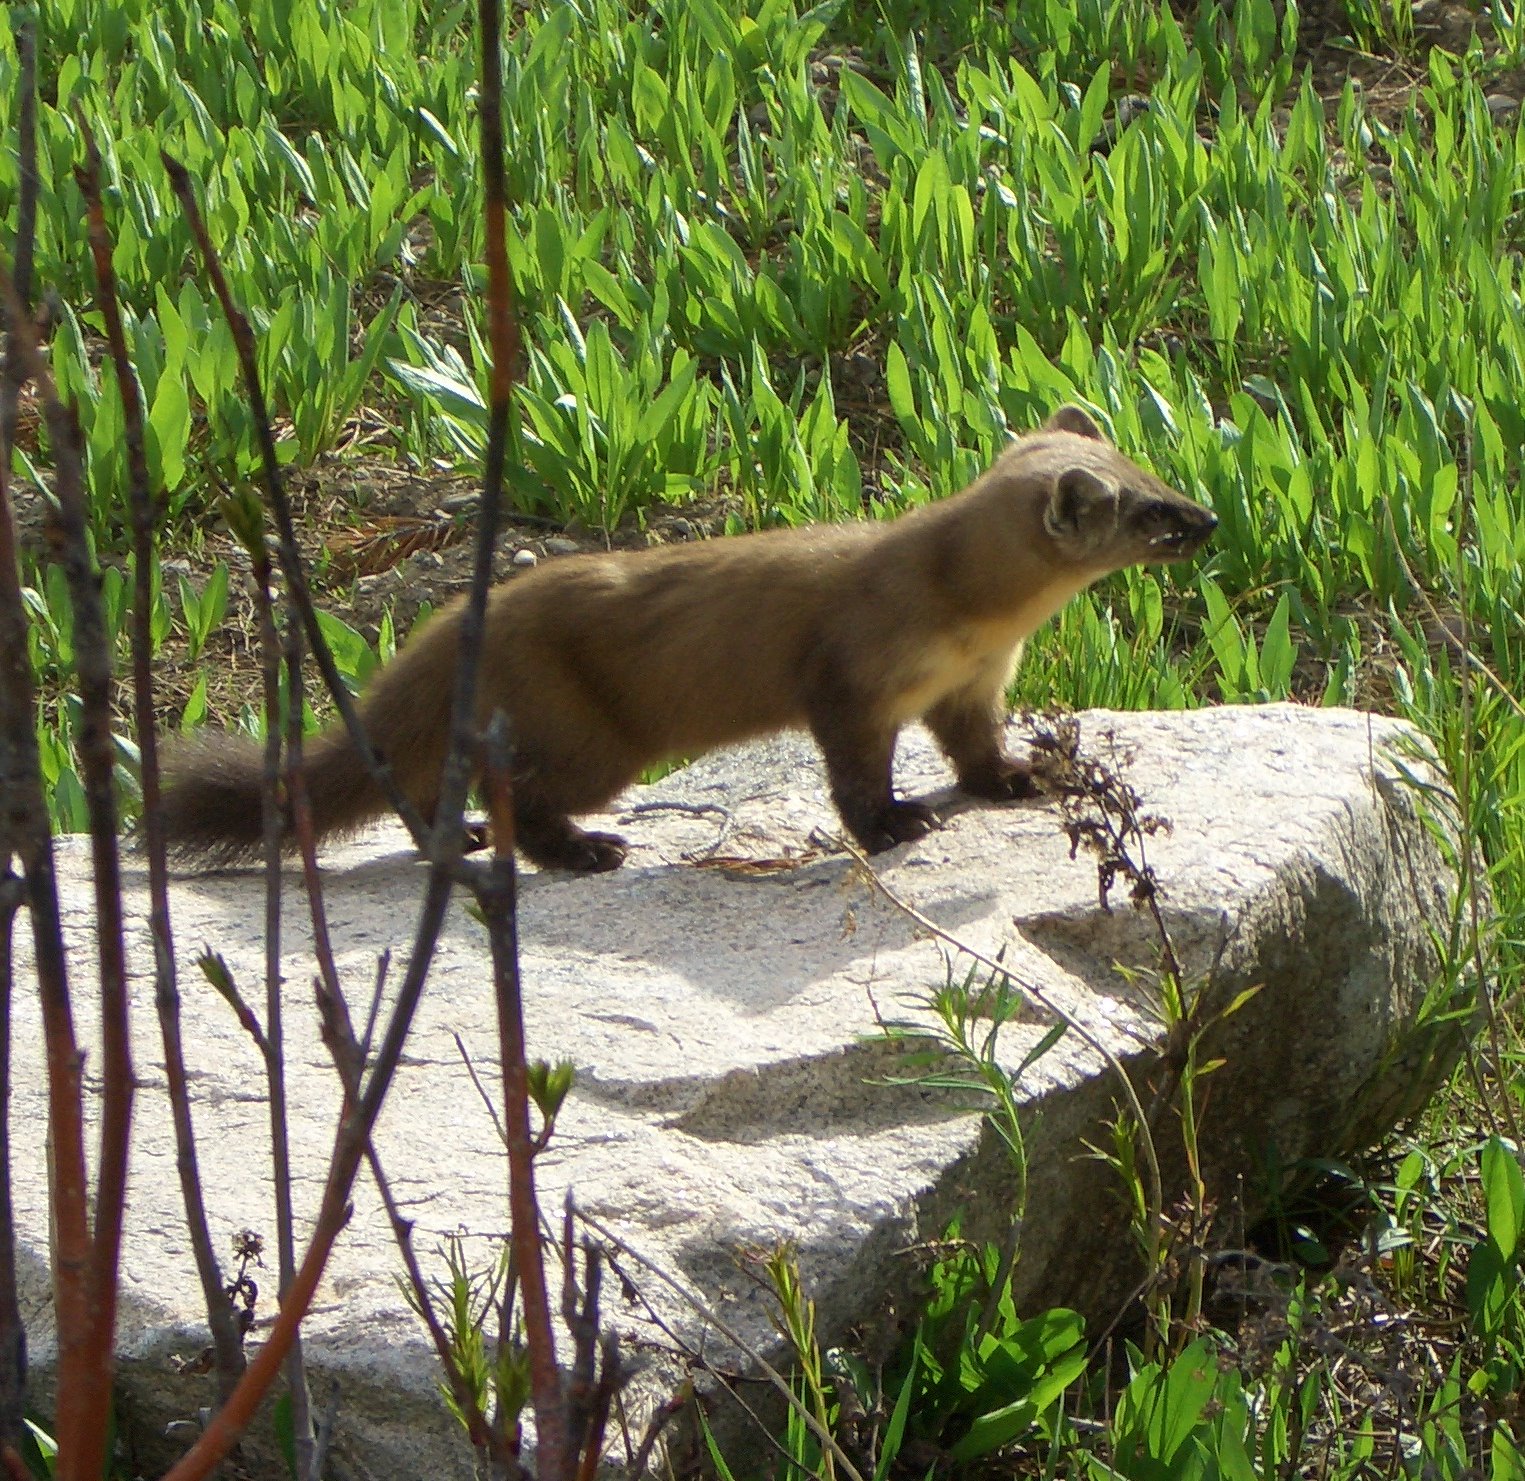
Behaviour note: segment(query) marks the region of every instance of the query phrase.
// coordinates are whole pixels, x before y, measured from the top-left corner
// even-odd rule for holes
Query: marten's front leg
[[[944,699],[927,712],[923,719],[955,767],[960,787],[971,795],[998,801],[1035,795],[1029,763],[1008,757],[1003,747],[1004,711],[999,690],[993,694],[984,688],[960,690]]]

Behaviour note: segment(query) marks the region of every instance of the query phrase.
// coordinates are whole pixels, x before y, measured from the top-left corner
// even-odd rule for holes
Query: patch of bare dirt
[[[399,466],[389,453],[326,456],[310,468],[288,472],[288,491],[315,601],[375,644],[388,614],[401,640],[423,607],[438,608],[465,590],[470,583],[479,480],[454,472],[420,472]],[[205,534],[164,557],[165,590],[178,614],[178,578],[201,590],[219,561],[227,563],[231,576],[227,616],[194,662],[178,629],[162,648],[154,669],[162,724],[174,729],[199,679],[208,680],[208,714],[214,724],[233,724],[243,706],[257,701],[260,683],[257,617],[247,554],[220,524],[210,522]],[[493,580],[505,581],[540,563],[587,551],[636,548],[709,537],[722,531],[730,507],[719,498],[649,514],[643,522],[629,520],[609,536],[520,511],[506,510],[495,546]],[[315,684],[308,696],[321,711],[326,700]]]

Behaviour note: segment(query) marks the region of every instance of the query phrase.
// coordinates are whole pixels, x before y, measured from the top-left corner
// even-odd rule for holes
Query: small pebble
[[[1487,95],[1485,102],[1489,112],[1495,124],[1502,126],[1513,123],[1520,110],[1520,101],[1505,94],[1495,93]]]
[[[480,502],[480,495],[475,491],[447,496],[440,501],[439,507],[442,512],[448,515],[474,510]]]
[[[680,517],[672,520],[669,528],[675,538],[683,540],[692,540],[695,536],[695,528],[689,520]]]
[[[534,552],[526,548],[521,548],[512,555],[512,565],[519,567],[531,567],[537,564],[538,558]]]
[[[182,559],[163,560],[160,565],[161,573],[165,575],[182,575],[187,577],[191,576],[191,567],[189,561]]]
[[[871,389],[877,387],[883,378],[878,360],[871,354],[861,351],[853,351],[841,357],[838,368],[844,380]]]
[[[577,542],[563,536],[552,536],[547,538],[543,542],[545,550],[550,554],[561,555],[577,553],[580,548]]]

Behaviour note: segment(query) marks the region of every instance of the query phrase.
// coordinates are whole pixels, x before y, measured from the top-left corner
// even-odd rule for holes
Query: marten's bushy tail
[[[209,867],[224,867],[252,862],[259,857],[263,844],[263,745],[255,741],[225,734],[187,739],[172,750],[166,763],[161,805],[169,851],[176,859]],[[385,803],[341,726],[312,739],[304,748],[304,766],[316,833],[319,838],[353,829],[384,810]]]

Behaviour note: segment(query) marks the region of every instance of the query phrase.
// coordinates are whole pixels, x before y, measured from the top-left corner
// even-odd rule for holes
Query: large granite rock
[[[880,1019],[927,1022],[927,994],[969,967],[878,897],[814,831],[837,829],[812,746],[786,738],[708,759],[630,797],[611,819],[635,844],[624,871],[586,879],[527,873],[522,886],[523,971],[532,1054],[575,1061],[578,1083],[538,1173],[547,1211],[571,1188],[579,1204],[694,1291],[750,1342],[774,1348],[770,1301],[737,1254],[792,1240],[827,1339],[883,1313],[915,1269],[903,1252],[960,1212],[966,1233],[998,1236],[1010,1221],[1010,1164],[967,1100],[891,1083],[899,1066]],[[1256,1200],[1264,1169],[1368,1143],[1426,1094],[1456,1039],[1420,1009],[1434,972],[1429,930],[1444,919],[1453,880],[1421,814],[1399,725],[1353,713],[1274,706],[1164,715],[1084,714],[1081,744],[1095,756],[1119,754],[1146,807],[1174,824],[1148,841],[1170,929],[1189,972],[1209,972],[1220,1004],[1248,985],[1261,990],[1214,1032],[1207,1051],[1226,1060],[1211,1078],[1203,1134],[1204,1172],[1216,1193]],[[1116,893],[1110,914],[1099,908],[1095,861],[1072,857],[1053,803],[962,806],[941,831],[875,861],[889,886],[938,923],[1034,982],[1146,1083],[1162,1033],[1146,984],[1115,969],[1155,965],[1153,928]],[[469,1258],[485,1266],[505,1225],[505,1158],[454,1038],[494,1086],[496,1039],[483,932],[458,901],[448,922],[408,1054],[381,1124],[377,1145],[432,1270],[446,1235],[463,1231]],[[469,1452],[437,1400],[434,1357],[394,1283],[398,1262],[374,1187],[364,1179],[305,1333],[312,1368],[342,1379],[341,1446],[359,1472],[395,1478],[469,1476]],[[179,878],[173,904],[202,1170],[220,1255],[244,1227],[274,1237],[261,1057],[191,964],[207,944],[224,954],[250,1002],[262,1001],[262,879],[256,872]],[[124,1387],[141,1436],[209,1401],[209,1379],[174,1374],[167,1359],[199,1350],[204,1328],[181,1210],[154,1008],[141,861],[128,860],[138,1098],[120,1332]],[[1017,1287],[1024,1308],[1064,1303],[1107,1315],[1137,1276],[1116,1183],[1085,1151],[1121,1102],[1116,1072],[1073,1031],[1021,1075],[1031,1170]],[[424,874],[399,830],[385,827],[324,855],[329,918],[352,1006],[363,1013],[382,949],[406,950]],[[45,1376],[50,1358],[42,1036],[22,922],[15,1039],[16,1190],[34,1361]],[[304,900],[294,874],[287,904],[288,1069],[299,1215],[315,1207],[339,1106],[335,1078],[317,1034]],[[82,1034],[92,1038],[93,911],[84,839],[61,840],[59,866]],[[724,1360],[730,1349],[666,1288],[626,1262],[654,1311],[681,1338]],[[897,778],[910,793],[934,792],[949,780],[926,736],[903,737]],[[1014,1068],[1054,1021],[1035,1005],[1003,1030],[1002,1058]],[[612,1288],[606,1315],[636,1338],[669,1341]],[[632,1397],[650,1400],[674,1371],[651,1358]],[[274,1271],[265,1271],[261,1315],[271,1314]]]

